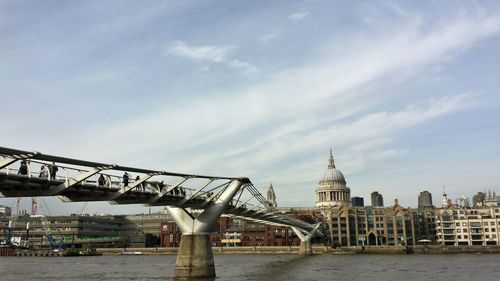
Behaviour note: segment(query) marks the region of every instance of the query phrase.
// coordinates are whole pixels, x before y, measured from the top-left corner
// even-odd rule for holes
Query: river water
[[[352,281],[365,280],[386,281],[459,280],[472,280],[493,281],[500,280],[500,255],[473,254],[455,255],[323,255],[308,256],[288,255],[250,255],[214,255],[217,276],[216,281],[251,280],[332,280],[339,281],[348,280]],[[0,281],[55,280],[172,280],[173,271],[175,266],[175,256],[96,256],[92,257],[0,257]]]

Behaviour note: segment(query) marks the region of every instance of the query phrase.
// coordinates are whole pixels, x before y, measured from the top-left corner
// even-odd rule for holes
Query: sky
[[[390,206],[396,197],[403,206],[416,207],[419,191],[431,191],[434,202],[439,204],[443,186],[451,199],[491,189],[500,192],[500,97],[499,90],[500,56],[500,1],[118,1],[0,1],[0,146],[100,162],[175,172],[230,176],[247,176],[263,194],[272,181],[279,206],[313,207],[315,202],[314,191],[327,166],[329,150],[332,146],[336,167],[344,173],[351,195],[364,197],[368,205],[371,191],[379,191]],[[138,213],[149,211],[144,205],[112,206],[106,203],[63,203],[47,197],[50,213],[75,213],[83,208],[90,213]],[[16,199],[0,199],[0,204],[13,206]]]

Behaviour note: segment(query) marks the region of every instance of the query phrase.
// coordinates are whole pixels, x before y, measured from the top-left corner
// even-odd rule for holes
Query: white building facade
[[[484,245],[500,245],[500,206],[487,206],[480,208],[475,208],[471,209],[465,208],[458,208],[451,205],[444,208],[435,209],[436,225],[436,240],[438,244],[445,245]]]

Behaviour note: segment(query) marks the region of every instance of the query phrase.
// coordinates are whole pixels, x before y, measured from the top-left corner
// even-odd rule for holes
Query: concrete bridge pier
[[[172,207],[166,206],[182,233],[176,263],[174,275],[174,279],[191,279],[213,278],[216,276],[211,242],[209,233],[224,210],[243,184],[242,180],[233,180],[219,197],[213,205],[206,209],[196,218],[185,209],[176,207]]]
[[[299,238],[301,242],[299,250],[299,255],[312,255],[313,253],[311,241],[311,239],[319,228],[319,227],[322,223],[318,223],[314,226],[313,230],[305,235],[302,231],[295,227],[292,227],[292,229]]]

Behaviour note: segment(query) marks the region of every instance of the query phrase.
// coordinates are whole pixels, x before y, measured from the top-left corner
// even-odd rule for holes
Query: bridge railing
[[[184,174],[133,168],[79,160],[46,155],[35,152],[30,152],[0,147],[0,159],[16,158],[19,160],[4,167],[0,167],[0,171],[9,174],[18,174],[21,161],[24,160],[27,164],[27,172],[25,176],[30,177],[46,178],[50,180],[62,180],[66,182],[77,179],[81,174],[89,172],[90,168],[103,167],[107,168],[79,182],[82,184],[88,183],[98,185],[98,180],[101,174],[105,177],[106,183],[100,187],[116,188],[120,188],[124,187],[123,178],[123,172],[129,173],[129,185],[133,184],[136,180],[133,173],[137,176],[141,177],[150,174],[155,174],[151,178],[138,187],[131,191],[148,191],[152,193],[156,193],[160,192],[161,185],[166,188],[170,187],[174,184],[168,182],[169,178],[203,178],[213,181],[217,179],[234,179],[231,178]],[[182,190],[182,194],[189,196],[197,189],[188,187],[179,184],[178,189]],[[41,167],[57,167],[57,172],[56,177],[52,178],[50,171],[43,171]],[[208,197],[209,192],[201,190],[197,192],[199,197]],[[176,195],[181,194],[181,191],[173,190],[169,194]],[[25,154],[25,158],[20,156]]]

